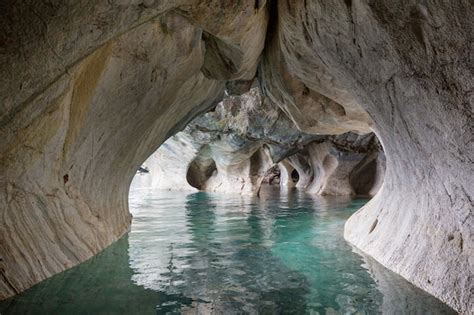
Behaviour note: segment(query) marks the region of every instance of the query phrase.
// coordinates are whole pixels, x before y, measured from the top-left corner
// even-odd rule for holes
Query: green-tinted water
[[[283,192],[273,189],[264,190],[260,198],[201,193],[190,194],[132,189],[129,203],[134,217],[131,233],[92,259],[74,268],[48,279],[16,297],[0,303],[0,314],[164,314],[168,313],[203,314],[246,314],[250,313],[273,314],[449,314],[453,312],[442,303],[416,288],[370,259],[357,255],[343,239],[344,221],[367,201],[361,199],[357,200],[318,198],[295,191]]]

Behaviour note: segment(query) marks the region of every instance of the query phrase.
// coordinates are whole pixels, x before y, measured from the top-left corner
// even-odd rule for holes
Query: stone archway
[[[0,211],[3,220],[0,231],[0,299],[17,293],[44,279],[91,257],[126,232],[130,222],[127,206],[128,187],[136,169],[159,145],[198,113],[210,107],[222,94],[227,81],[253,79],[260,59],[259,80],[265,93],[303,130],[314,133],[337,134],[352,130],[362,133],[374,130],[383,144],[387,166],[384,183],[375,197],[346,223],[345,238],[386,266],[460,311],[467,312],[472,305],[472,232],[474,228],[472,193],[472,98],[471,43],[474,32],[470,14],[474,9],[470,1],[409,2],[402,5],[391,1],[338,1],[284,2],[272,2],[270,26],[267,33],[267,2],[241,1],[225,7],[217,0],[195,2],[183,0],[171,3],[101,4],[83,8],[80,3],[54,5],[41,2],[17,3],[12,1],[2,4],[0,91],[1,99],[0,136]]]
[[[2,3],[1,17],[2,33],[1,99],[0,148],[0,209],[2,220],[0,231],[0,298],[11,296],[52,275],[86,260],[122,236],[129,228],[131,217],[128,211],[128,190],[136,169],[167,138],[177,132],[194,116],[210,108],[224,94],[225,80],[254,78],[258,58],[263,48],[267,19],[266,7],[256,8],[240,3],[221,11],[210,3],[183,1],[170,4],[142,4],[100,3],[84,8],[81,3],[49,4],[39,2],[17,3]],[[173,11],[178,5],[187,5],[187,10]],[[229,28],[222,28],[219,21],[224,21]],[[207,12],[209,5],[217,11]],[[236,29],[247,30],[236,33]]]

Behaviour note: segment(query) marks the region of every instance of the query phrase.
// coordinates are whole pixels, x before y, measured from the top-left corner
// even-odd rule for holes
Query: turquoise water
[[[218,194],[162,192],[144,189],[132,189],[130,193],[130,205],[134,218],[130,233],[89,261],[49,279],[13,298],[0,303],[0,314],[289,314],[450,314],[454,312],[439,301],[423,292],[370,259],[356,253],[343,239],[343,228],[345,220],[368,200],[362,199],[318,198],[293,190],[285,192],[270,188],[262,191],[260,198]]]

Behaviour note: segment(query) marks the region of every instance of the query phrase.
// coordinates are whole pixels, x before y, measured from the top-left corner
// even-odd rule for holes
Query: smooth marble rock
[[[298,172],[296,187],[307,189],[311,193],[322,195],[354,195],[357,191],[350,185],[356,182],[355,176],[350,182],[350,176],[355,167],[366,157],[381,148],[374,134],[360,135],[348,133],[337,136],[308,134],[298,129],[282,110],[262,95],[259,87],[254,87],[244,94],[225,97],[216,107],[209,112],[196,118],[181,132],[170,138],[153,154],[144,163],[150,170],[150,174],[138,177],[142,181],[143,177],[149,177],[148,187],[171,190],[189,190],[194,188],[207,191],[257,194],[265,176],[269,170],[282,161],[290,167]],[[327,153],[329,159],[334,159],[334,169],[328,170],[322,160],[318,164],[316,156],[310,148],[315,148],[326,140],[332,151]],[[373,194],[377,191],[370,186],[372,177],[364,172],[376,173],[373,169],[360,167],[357,172],[358,178],[366,175],[365,194]],[[291,176],[285,178],[281,183],[286,187]],[[290,186],[295,186],[291,178]]]
[[[473,140],[473,97],[472,46],[474,30],[472,21],[473,3],[467,0],[455,1],[342,1],[328,1],[294,2],[279,1],[273,5],[267,41],[259,71],[266,91],[292,118],[303,130],[321,130],[326,120],[319,120],[322,106],[310,106],[309,98],[325,97],[325,115],[337,116],[335,127],[365,130],[367,126],[376,133],[383,145],[386,158],[386,169],[384,183],[373,199],[346,222],[345,236],[348,241],[389,268],[448,304],[461,313],[469,313],[474,309],[473,252],[474,219],[473,190],[474,185]]]
[[[1,5],[0,95],[1,99],[0,124],[0,216],[2,220],[0,231],[0,298],[9,297],[52,275],[86,260],[122,236],[130,226],[131,216],[128,211],[128,188],[138,167],[168,137],[178,132],[195,116],[215,105],[224,95],[225,79],[253,79],[266,34],[267,12],[264,2],[258,9],[249,1],[239,2],[228,8],[221,7],[218,1],[185,1],[161,2],[123,1],[92,4],[79,1],[69,3],[32,1],[23,3],[8,1]],[[216,54],[229,61],[227,68],[211,57]]]
[[[204,149],[191,163],[193,184],[202,186],[214,176],[213,165],[239,182],[245,172],[245,189],[253,190],[267,161],[276,164],[313,141],[337,147],[336,137],[351,132],[360,136],[374,131],[382,144],[384,154],[368,153],[355,165],[338,170],[329,148],[319,148],[327,184],[333,173],[345,192],[358,189],[376,193],[373,199],[346,222],[345,239],[384,265],[462,313],[469,314],[474,308],[474,282],[473,127],[473,2],[468,0],[415,1],[364,0],[262,1],[180,0],[176,1],[130,0],[91,2],[81,1],[5,1],[0,4],[0,224],[0,298],[11,296],[52,275],[88,259],[124,234],[130,225],[127,201],[128,188],[137,169],[165,140],[180,131],[198,115],[216,106],[226,93],[229,111],[215,111],[216,122],[224,119],[234,134]],[[254,110],[252,97],[234,98],[247,90],[252,80],[263,92],[261,105],[278,109],[246,117],[240,114]],[[365,178],[361,175],[384,169],[383,185],[380,176]],[[336,150],[352,150],[345,139]],[[265,146],[250,145],[265,137]],[[229,113],[237,118],[232,122],[226,118]],[[233,150],[240,159],[228,157]],[[274,122],[275,128],[260,127]],[[221,179],[222,187],[230,186]]]

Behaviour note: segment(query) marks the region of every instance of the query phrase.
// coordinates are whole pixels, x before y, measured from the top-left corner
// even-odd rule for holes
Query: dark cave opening
[[[291,173],[291,178],[293,182],[294,183],[296,184],[299,180],[300,177],[298,172],[295,168]]]

